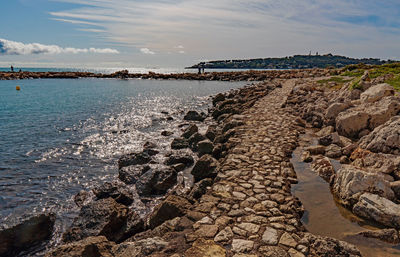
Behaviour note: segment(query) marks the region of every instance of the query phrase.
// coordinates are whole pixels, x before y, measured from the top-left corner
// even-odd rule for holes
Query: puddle
[[[292,186],[292,191],[294,195],[300,199],[304,206],[305,212],[302,218],[302,222],[309,232],[318,235],[331,237],[351,243],[357,246],[363,256],[370,257],[383,257],[400,256],[400,245],[394,245],[383,242],[379,240],[366,238],[361,236],[348,236],[352,234],[368,229],[373,230],[379,227],[355,216],[348,210],[336,203],[330,191],[329,184],[312,171],[309,164],[301,161],[301,155],[303,150],[300,147],[295,150],[291,161],[296,171],[299,183]],[[301,138],[312,142],[311,135],[305,135]],[[335,160],[333,164],[336,170],[341,166]]]

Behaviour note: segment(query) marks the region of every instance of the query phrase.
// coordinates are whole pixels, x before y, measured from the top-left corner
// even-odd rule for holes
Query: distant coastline
[[[327,67],[340,68],[354,64],[362,64],[379,65],[396,62],[392,60],[382,60],[375,58],[365,58],[359,59],[336,55],[329,54],[323,55],[313,55],[296,55],[288,57],[276,58],[260,58],[254,59],[232,60],[221,60],[202,62],[186,68],[187,69],[197,69],[203,67],[207,69],[298,69],[321,68],[329,68]]]

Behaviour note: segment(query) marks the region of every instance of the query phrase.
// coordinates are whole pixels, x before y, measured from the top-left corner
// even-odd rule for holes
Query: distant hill
[[[393,62],[395,61],[387,61],[371,58],[356,59],[337,55],[328,54],[324,55],[295,55],[290,57],[276,58],[264,58],[241,60],[221,60],[199,63],[186,69],[192,69],[204,66],[204,68],[221,69],[294,69],[317,68],[333,67],[338,68],[353,64],[357,64],[361,63],[375,65],[379,65]]]

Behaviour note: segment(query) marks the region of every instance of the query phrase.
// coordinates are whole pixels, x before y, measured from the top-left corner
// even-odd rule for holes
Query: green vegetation
[[[200,67],[216,69],[293,69],[316,68],[343,68],[341,67],[352,68],[348,65],[356,64],[357,65],[365,64],[374,65],[379,65],[387,63],[391,63],[394,61],[385,61],[378,59],[370,58],[358,59],[329,54],[324,55],[296,55],[288,57],[278,58],[265,58],[241,60],[222,60],[199,63],[188,68],[196,69]]]
[[[341,77],[339,77],[335,76],[328,79],[320,80],[316,82],[323,86],[334,89],[339,89],[346,83],[351,81],[353,79],[348,79]]]
[[[354,78],[350,86],[351,89],[360,88],[360,83],[361,77],[367,69],[369,71],[369,75],[370,79],[372,79],[387,75],[389,75],[385,80],[385,82],[391,85],[398,91],[400,91],[400,63],[398,62],[396,63],[390,63],[382,65],[366,65],[362,64],[356,65],[350,65],[345,67],[340,75],[346,77],[352,77]]]

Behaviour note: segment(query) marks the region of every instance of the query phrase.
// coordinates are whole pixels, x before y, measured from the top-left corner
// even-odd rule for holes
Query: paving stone
[[[232,244],[232,250],[235,252],[244,253],[249,252],[253,249],[254,245],[254,242],[249,240],[237,239],[233,239]]]
[[[260,227],[261,226],[251,223],[240,223],[242,224],[238,224],[238,227],[244,230],[245,230],[250,233],[255,234],[259,231]]]
[[[285,232],[281,237],[279,241],[279,245],[280,244],[290,247],[296,247],[297,243],[295,240],[289,233]]]
[[[268,226],[263,234],[262,238],[262,242],[268,245],[277,245],[278,243],[279,238],[278,237],[278,231],[276,229],[269,227]]]
[[[231,228],[230,227],[226,227],[226,228],[222,230],[215,236],[214,241],[217,242],[225,242],[230,241],[233,237],[234,235]]]

